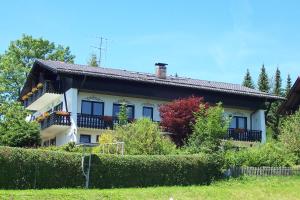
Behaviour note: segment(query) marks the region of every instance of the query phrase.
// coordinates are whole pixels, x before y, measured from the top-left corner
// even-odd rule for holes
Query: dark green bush
[[[130,187],[140,187],[162,185],[178,185],[201,184],[208,184],[214,179],[220,177],[221,173],[222,160],[212,156],[197,155],[189,156],[176,155],[174,156],[146,156],[115,156],[111,155],[101,156],[93,155],[90,176],[90,187],[95,188]],[[83,187],[85,183],[85,179],[82,174],[81,163],[81,154],[75,153],[56,152],[40,150],[4,147],[0,147],[0,188],[14,188],[18,189],[35,188],[51,188],[74,187]]]

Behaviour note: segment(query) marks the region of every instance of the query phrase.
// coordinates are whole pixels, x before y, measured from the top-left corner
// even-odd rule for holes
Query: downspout
[[[60,89],[63,90],[64,100],[66,111],[67,113],[68,111],[68,106],[67,101],[66,92],[63,82],[63,81],[59,76],[60,82],[59,80],[60,84]]]

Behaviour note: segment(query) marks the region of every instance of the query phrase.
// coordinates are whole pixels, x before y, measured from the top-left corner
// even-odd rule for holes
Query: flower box
[[[32,92],[28,92],[27,95],[29,97],[30,97],[34,94]]]
[[[63,116],[68,116],[71,114],[69,112],[63,111],[56,111],[56,115]]]

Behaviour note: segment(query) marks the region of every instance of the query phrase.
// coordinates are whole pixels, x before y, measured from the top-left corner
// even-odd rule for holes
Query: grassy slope
[[[173,200],[182,199],[216,199],[220,200],[239,199],[245,200],[250,199],[260,200],[274,199],[287,200],[300,199],[300,176],[296,177],[280,177],[258,178],[246,178],[238,180],[223,181],[215,183],[209,186],[167,187],[139,188],[117,189],[108,189],[100,190],[96,189],[92,190],[76,189],[64,189],[42,190],[0,190],[0,199],[7,199],[12,200],[16,199],[45,200],[43,199],[51,200],[84,199],[140,199],[162,199],[166,200],[173,196]]]

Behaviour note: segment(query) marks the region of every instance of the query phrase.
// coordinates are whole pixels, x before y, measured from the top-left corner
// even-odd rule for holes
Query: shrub
[[[78,147],[79,146],[76,146],[75,142],[70,142],[66,144],[61,146],[51,146],[43,147],[39,147],[39,149],[53,151],[71,152],[82,152],[82,148]]]
[[[162,136],[161,131],[157,123],[153,122],[147,118],[143,118],[136,121],[132,123],[125,125],[116,127],[114,132],[118,141],[121,141],[125,143],[125,154],[134,155],[143,155],[147,154],[147,155],[170,154],[175,150],[175,146],[169,139]]]
[[[225,153],[225,159],[226,167],[235,166],[249,166],[256,167],[267,166],[274,167],[289,166],[293,166],[295,163],[296,158],[295,158],[294,154],[287,152],[285,148],[283,148],[281,144],[277,143],[268,143],[257,147],[253,147],[238,151],[229,151]]]
[[[200,104],[199,111],[194,114],[196,118],[195,123],[193,127],[193,134],[189,138],[186,146],[188,151],[192,153],[197,153],[202,152],[211,153],[215,152],[219,150],[221,140],[227,132],[229,124],[229,120],[224,114],[224,110],[220,102],[217,106],[212,106],[207,109],[204,104]]]
[[[30,113],[24,109],[24,107],[18,102],[14,102],[10,103],[2,103],[0,106],[0,145],[12,146],[17,147],[27,147],[38,146],[40,143],[40,136],[38,123],[36,122],[27,121],[26,118]]]
[[[141,156],[117,156],[111,155],[101,156],[93,155],[90,176],[90,187],[95,188],[130,187],[140,187],[166,185],[209,184],[212,180],[221,176],[221,167],[223,163],[219,157],[199,155],[195,156],[181,156],[177,155],[169,156],[160,155],[152,156],[147,155]],[[17,189],[38,188],[53,188],[84,187],[85,180],[82,174],[81,163],[81,154],[74,153],[56,152],[31,149],[27,149],[4,147],[0,147],[0,188],[13,188]]]
[[[71,187],[84,186],[84,178],[81,171],[81,154],[52,151],[47,151],[32,149],[28,149],[4,147],[0,147],[0,188],[14,188],[18,189],[37,188],[48,188]]]
[[[195,97],[193,96],[188,98],[183,99],[179,99],[165,104],[160,106],[161,125],[165,131],[173,133],[172,138],[177,145],[182,146],[185,142],[187,138],[192,132],[192,126],[195,120],[194,112],[198,112],[200,104],[204,104],[204,99],[201,97]],[[205,104],[207,107],[209,105]]]
[[[279,137],[280,141],[283,145],[288,151],[293,153],[297,156],[298,162],[299,164],[300,160],[300,110],[299,110],[294,114],[289,116],[285,119],[283,120],[281,125],[280,128],[280,133]]]

